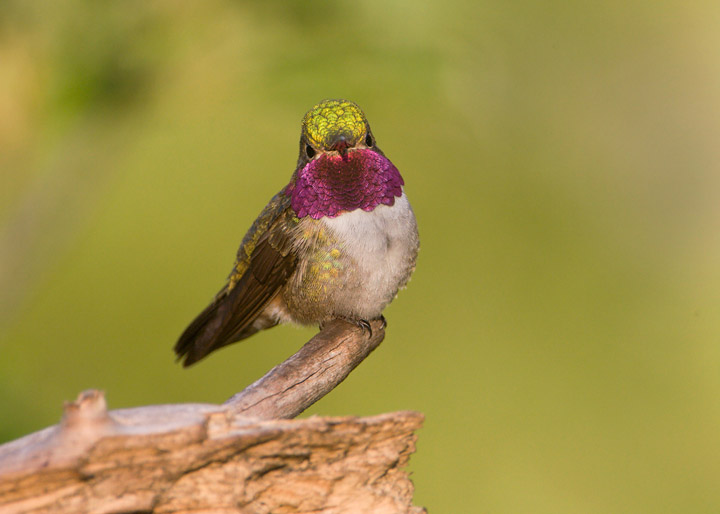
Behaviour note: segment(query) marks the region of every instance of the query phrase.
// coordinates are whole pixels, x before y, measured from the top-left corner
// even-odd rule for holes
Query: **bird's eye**
[[[307,157],[312,159],[315,155],[316,152],[312,146],[308,144],[305,149]]]
[[[365,139],[365,145],[368,147],[372,147],[373,145],[373,139],[371,134],[369,133],[368,133]]]

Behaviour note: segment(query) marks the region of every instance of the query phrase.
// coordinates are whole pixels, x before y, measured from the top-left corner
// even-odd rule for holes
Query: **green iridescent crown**
[[[367,129],[367,121],[362,111],[354,102],[338,99],[321,101],[306,113],[303,119],[302,126],[303,133],[311,145],[317,148],[329,149],[332,143],[332,138],[340,134],[344,135],[352,147],[363,138]]]

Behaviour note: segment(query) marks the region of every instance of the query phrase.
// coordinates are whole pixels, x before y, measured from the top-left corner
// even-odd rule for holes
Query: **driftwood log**
[[[412,506],[413,485],[403,469],[414,450],[415,433],[424,418],[416,412],[398,412],[366,418],[312,418],[290,420],[339,384],[384,338],[384,324],[372,321],[370,333],[343,321],[333,321],[289,359],[222,405],[204,404],[162,405],[107,411],[103,393],[93,390],[82,393],[75,402],[66,404],[61,423],[0,446],[0,512],[5,513],[284,513],[423,513],[422,508]]]

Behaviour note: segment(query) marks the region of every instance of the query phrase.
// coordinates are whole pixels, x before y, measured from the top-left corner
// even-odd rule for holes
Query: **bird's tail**
[[[227,345],[245,338],[255,333],[260,329],[252,325],[246,327],[228,337],[225,328],[228,324],[229,312],[231,305],[226,296],[219,296],[199,314],[184,331],[174,347],[178,360],[183,360],[183,367],[188,367],[206,356],[213,351]]]

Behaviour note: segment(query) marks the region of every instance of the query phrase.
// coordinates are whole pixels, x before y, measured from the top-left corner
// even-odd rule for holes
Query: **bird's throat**
[[[370,211],[379,205],[393,205],[396,197],[401,197],[404,182],[398,170],[387,158],[371,149],[359,149],[348,152],[345,156],[325,154],[310,162],[298,171],[296,178],[286,189],[285,193],[291,197],[291,205],[299,218],[309,216],[315,219],[326,217],[335,217],[342,213],[360,209]]]

